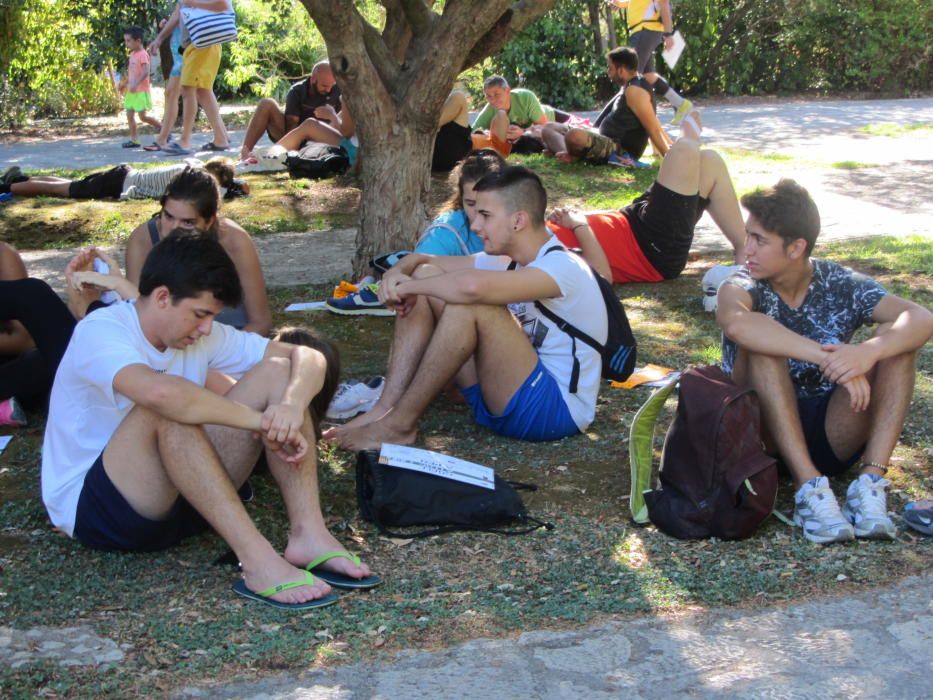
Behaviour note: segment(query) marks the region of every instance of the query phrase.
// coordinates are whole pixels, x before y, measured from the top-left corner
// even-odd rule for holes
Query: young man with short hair
[[[170,547],[186,537],[212,526],[233,549],[245,577],[235,588],[242,595],[280,607],[313,607],[335,601],[326,583],[372,583],[368,568],[346,552],[326,528],[319,504],[314,433],[308,410],[310,401],[322,388],[327,365],[322,353],[311,348],[275,342],[212,321],[224,305],[236,305],[242,293],[235,267],[218,241],[200,234],[176,230],[153,248],[140,274],[139,299],[97,310],[78,323],[57,372],[52,391],[42,457],[42,497],[54,526],[89,546],[109,550],[149,551]],[[264,445],[271,473],[283,494],[290,523],[288,542],[282,557],[257,530],[236,492],[247,479]],[[238,380],[223,397],[203,388],[209,372],[221,373]]]
[[[821,225],[818,210],[806,190],[792,180],[781,180],[776,186],[745,195],[741,200],[748,212],[745,251],[747,269],[726,280],[718,291],[717,320],[723,331],[723,368],[737,383],[756,389],[762,410],[763,437],[770,450],[778,454],[791,473],[796,491],[794,520],[809,541],[827,543],[859,538],[894,539],[897,530],[887,513],[885,488],[891,483],[884,478],[909,405],[915,380],[917,352],[933,335],[933,314],[919,305],[887,293],[879,283],[838,264],[810,257]],[[858,462],[859,475],[849,486],[841,512],[827,477],[841,474]],[[879,324],[873,335],[861,343],[850,343],[855,330],[866,324]]]
[[[481,178],[475,186],[477,213],[472,227],[484,239],[484,252],[471,256],[443,257],[415,253],[405,257],[384,275],[379,298],[398,312],[385,389],[373,410],[324,435],[350,450],[377,448],[384,442],[408,444],[415,440],[418,420],[438,393],[455,379],[479,423],[507,436],[531,440],[554,440],[584,431],[594,418],[597,393],[601,382],[601,356],[592,348],[573,339],[537,310],[533,300],[539,300],[553,312],[600,342],[607,341],[608,321],[595,275],[582,259],[562,247],[545,226],[546,194],[539,177],[524,167],[512,167]]]

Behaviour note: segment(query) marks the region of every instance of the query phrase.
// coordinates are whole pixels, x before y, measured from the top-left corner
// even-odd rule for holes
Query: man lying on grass
[[[484,252],[471,256],[408,255],[387,272],[380,288],[380,300],[398,312],[385,389],[374,409],[324,435],[347,449],[377,448],[384,442],[407,444],[415,440],[418,421],[436,395],[454,379],[473,410],[477,422],[507,436],[531,440],[554,440],[583,431],[593,421],[602,368],[600,355],[590,345],[575,341],[538,310],[533,300],[542,300],[556,314],[600,342],[606,343],[608,328],[607,315],[594,272],[580,257],[565,250],[545,225],[546,194],[539,178],[524,167],[513,167],[485,176],[475,183],[476,213],[471,226],[484,241]],[[609,270],[603,256],[601,269]]]
[[[311,399],[321,390],[327,368],[323,353],[311,348],[272,341],[212,321],[224,305],[236,306],[242,294],[235,266],[216,239],[177,229],[153,248],[141,271],[138,299],[97,310],[79,322],[61,362],[52,390],[42,458],[42,497],[54,525],[86,545],[107,550],[150,551],[170,547],[187,536],[213,527],[232,548],[244,572],[234,589],[242,595],[281,607],[308,608],[335,602],[329,586],[370,587],[379,582],[364,564],[348,553],[327,530],[319,505],[314,431],[308,410]],[[289,539],[282,557],[258,531],[236,492],[247,479],[264,445],[271,474],[282,492],[290,522]],[[238,379],[223,397],[204,388],[209,369]]]
[[[827,543],[861,538],[893,539],[897,531],[887,512],[885,488],[891,483],[884,477],[903,425],[915,383],[917,351],[933,336],[933,314],[916,304],[889,294],[876,281],[839,265],[810,257],[821,224],[818,209],[806,190],[791,180],[781,180],[776,186],[745,195],[741,202],[749,212],[744,253],[747,269],[727,279],[719,289],[717,320],[723,331],[723,368],[739,384],[755,388],[761,405],[764,439],[769,448],[778,454],[791,473],[796,490],[794,520],[809,541]],[[845,504],[841,512],[827,477],[844,473],[858,461],[859,475],[848,487]],[[872,337],[861,343],[849,344],[856,329],[871,322],[879,324]]]

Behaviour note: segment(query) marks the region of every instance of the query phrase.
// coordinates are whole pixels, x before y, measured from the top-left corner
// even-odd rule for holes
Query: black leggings
[[[0,281],[0,321],[14,320],[20,322],[26,329],[35,343],[35,348],[15,356],[6,356],[0,367],[0,401],[14,396],[21,400],[30,408],[34,408],[43,402],[51,387],[56,371],[72,335],[76,321],[64,302],[43,280],[31,278],[11,281]]]

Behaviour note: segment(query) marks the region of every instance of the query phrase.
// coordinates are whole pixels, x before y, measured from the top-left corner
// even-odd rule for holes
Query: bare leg
[[[168,80],[164,93],[164,111],[160,129],[160,133],[156,136],[155,141],[159,146],[163,148],[167,146],[170,138],[172,128],[177,117],[178,111],[178,101],[181,93],[180,76],[171,76]]]
[[[328,531],[320,508],[317,473],[317,456],[314,433],[307,410],[301,431],[308,441],[309,449],[304,460],[298,465],[284,463],[274,452],[266,451],[269,468],[279,487],[286,505],[290,525],[289,542],[284,554],[287,561],[301,568],[323,553],[345,549]],[[261,410],[270,404],[280,402],[289,381],[290,364],[286,360],[272,359],[258,364],[226,393],[228,398]],[[241,486],[251,471],[262,447],[261,443],[253,439],[250,432],[219,426],[207,426],[206,430],[235,487]],[[360,578],[370,574],[367,565],[357,567],[347,559],[337,558],[325,563],[323,568]]]
[[[285,135],[285,115],[279,108],[277,103],[272,98],[263,98],[258,104],[248,124],[240,153],[240,160],[247,158],[263,135],[268,131],[273,140],[277,141]]]
[[[127,110],[126,112],[128,125],[129,129],[129,137],[131,141],[137,141],[138,136],[138,132],[135,117],[135,112],[132,110]]]
[[[852,410],[846,390],[837,390],[832,397],[827,410],[826,425],[827,436],[834,453],[843,461],[849,458],[864,444],[863,461],[884,465],[888,464],[901,432],[913,392],[916,375],[916,353],[905,353],[878,362],[868,377],[871,387],[871,396],[868,410],[856,413]],[[863,472],[882,475],[882,470],[868,466]]]
[[[537,355],[513,316],[505,307],[484,305],[464,305],[446,304],[429,344],[408,388],[393,409],[377,420],[341,433],[337,441],[342,447],[353,450],[377,448],[384,442],[407,444],[415,440],[418,421],[430,403],[462,369],[471,357],[475,359],[475,369],[469,369],[479,381],[484,400],[492,413],[499,414],[504,410],[509,401],[537,364]]]
[[[197,88],[194,86],[185,86],[183,85],[181,89],[182,99],[182,110],[183,118],[182,133],[178,144],[185,149],[191,149],[191,139],[197,114]]]
[[[161,122],[153,116],[149,116],[145,110],[139,112],[139,116],[140,120],[151,126],[158,131],[162,130],[161,129]]]
[[[739,347],[732,377],[737,384],[755,389],[760,402],[763,432],[769,449],[776,450],[792,474],[796,490],[807,481],[820,475],[810,456],[807,448],[799,414],[795,390],[789,374],[786,358],[751,353]]]
[[[566,124],[550,123],[544,124],[541,133],[542,138],[549,153],[555,155],[566,151],[565,134],[571,129]]]
[[[197,88],[197,99],[204,111],[213,132],[212,144],[222,147],[229,147],[229,141],[226,129],[220,114],[220,108],[212,89],[208,88]]]
[[[725,162],[717,152],[706,149],[700,151],[699,195],[710,200],[708,211],[714,221],[733,247],[736,264],[740,264],[746,235],[744,223],[735,190]]]
[[[46,195],[56,196],[65,198],[69,197],[69,191],[72,180],[50,176],[35,176],[24,182],[15,183],[10,186],[10,192],[16,196],[27,197]]]
[[[490,134],[502,141],[506,141],[508,132],[509,120],[507,111],[499,109],[493,117],[490,124]]]
[[[699,190],[701,161],[699,143],[688,139],[680,139],[672,145],[662,162],[657,179],[658,183],[670,190],[682,195],[689,196],[698,194]]]
[[[277,143],[288,150],[298,150],[305,141],[313,141],[336,146],[340,145],[343,136],[338,130],[313,118],[308,118],[297,127],[283,136]]]
[[[469,127],[469,101],[466,95],[458,91],[454,91],[448,97],[443,107],[439,122],[439,127],[451,122],[455,122],[462,126]]]

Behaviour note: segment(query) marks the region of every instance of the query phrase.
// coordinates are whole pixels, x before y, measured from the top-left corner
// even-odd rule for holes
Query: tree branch
[[[392,52],[398,64],[404,63],[406,53],[412,39],[412,31],[404,13],[401,8],[398,0],[380,0],[386,12],[386,21],[382,34],[382,38],[385,44]]]
[[[413,35],[417,37],[421,36],[428,32],[435,21],[437,16],[423,0],[397,0],[407,20]]]
[[[474,44],[461,66],[461,71],[466,69],[480,62],[500,49],[523,29],[551,9],[555,0],[519,0],[504,12],[493,27]]]

